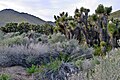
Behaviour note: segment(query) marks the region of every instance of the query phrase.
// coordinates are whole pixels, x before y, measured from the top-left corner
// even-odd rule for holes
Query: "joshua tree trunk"
[[[114,40],[112,35],[110,41],[112,48],[113,50],[114,48]]]
[[[81,32],[82,31],[85,38],[87,44],[89,44],[89,41],[87,33],[85,29],[81,28]]]
[[[108,39],[109,41],[108,34],[107,26],[108,24],[108,18],[107,14],[104,14],[102,18],[102,22],[103,24],[104,30],[105,42],[108,43],[109,42]]]
[[[88,45],[88,47],[90,42],[89,37],[89,32],[87,18],[88,20],[88,12],[90,11],[85,10],[85,14],[84,19],[85,28],[83,29],[82,27],[82,31],[85,37],[86,41],[86,42]]]
[[[74,36],[79,42],[80,44],[81,40],[81,36],[82,38],[81,33],[81,29],[78,27],[77,26],[74,30]]]

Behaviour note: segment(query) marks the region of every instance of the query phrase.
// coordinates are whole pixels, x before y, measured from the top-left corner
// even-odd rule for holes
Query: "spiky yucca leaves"
[[[59,27],[55,29],[59,31],[57,32],[60,32],[65,35],[69,40],[70,38],[70,34],[72,34],[72,32],[71,32],[75,26],[75,24],[73,20],[74,20],[72,16],[68,16],[68,13],[66,12],[67,13],[64,12],[60,13],[60,16],[55,16],[54,14],[54,17],[56,21],[55,20],[56,26],[57,27]]]
[[[30,75],[34,73],[38,72],[38,66],[32,65],[31,67],[26,69],[27,73],[31,74]]]
[[[98,14],[104,13],[104,7],[101,3],[100,5],[98,5],[97,9],[94,11]]]
[[[105,7],[105,12],[107,15],[111,15],[110,14],[112,10],[112,6],[108,7]]]
[[[56,61],[53,61],[45,66],[42,66],[40,67],[42,72],[40,73],[34,74],[34,79],[37,80],[37,79],[42,80],[68,80],[68,77],[72,75],[73,74],[77,73],[78,69],[74,64],[70,63],[65,63],[58,60],[54,60]],[[46,70],[47,67],[48,70]]]
[[[117,28],[115,24],[113,23],[109,23],[108,26],[109,35],[112,37],[115,31],[117,31]]]

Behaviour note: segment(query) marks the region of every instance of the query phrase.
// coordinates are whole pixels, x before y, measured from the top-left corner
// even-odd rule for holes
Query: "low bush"
[[[9,75],[5,74],[1,74],[0,76],[0,80],[11,80]]]
[[[48,42],[53,44],[54,43],[66,41],[66,38],[64,34],[59,33],[55,33],[52,35],[50,35],[50,39],[48,39]]]
[[[120,57],[119,59],[120,55],[120,51],[119,49],[117,50],[113,50],[106,54],[106,56],[102,57],[98,56],[100,57],[94,56],[94,57],[93,59],[85,60],[78,60],[76,61],[76,65],[80,68],[82,68],[79,72],[78,74],[75,74],[68,78],[70,79],[67,80],[119,80],[120,78]],[[94,65],[93,66],[93,67],[90,66]]]
[[[23,37],[19,36],[15,36],[15,37],[4,39],[0,41],[0,45],[16,45],[14,44],[18,45],[23,43]]]
[[[18,66],[16,65],[20,66],[27,67],[32,66],[32,64],[38,64],[45,63],[49,62],[49,58],[50,52],[49,46],[44,44],[45,45],[41,44],[30,44],[29,46],[23,45],[6,46],[0,46],[0,66],[5,67],[15,66],[13,65]]]
[[[12,33],[7,33],[4,35],[4,39],[11,38],[17,36],[21,35],[20,34],[19,32],[10,32]]]
[[[120,57],[119,59],[120,55],[120,50],[116,50],[118,51],[115,50],[111,51],[109,54],[108,52],[106,57],[101,59],[100,62],[100,64],[95,67],[95,69],[94,76],[95,80],[119,80],[120,78]]]

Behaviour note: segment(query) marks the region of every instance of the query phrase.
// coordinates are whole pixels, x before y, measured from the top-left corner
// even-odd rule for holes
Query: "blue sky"
[[[76,8],[80,8],[82,6],[90,9],[90,11],[91,9],[90,14],[94,13],[94,11],[99,4],[102,4],[106,6],[111,6],[113,7],[113,11],[120,10],[120,3],[119,5],[120,1],[118,0],[0,0],[0,10],[7,9],[13,9],[20,12],[23,12],[31,14],[41,18],[47,21],[54,21],[54,20],[53,16],[56,15],[57,15],[61,12],[64,11],[69,13],[69,15],[73,16],[74,12],[74,11]]]

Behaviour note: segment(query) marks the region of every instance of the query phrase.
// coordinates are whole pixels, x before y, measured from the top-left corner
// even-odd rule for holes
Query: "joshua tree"
[[[67,13],[63,12],[59,14],[61,15],[60,16],[56,16],[54,15],[55,22],[57,27],[58,27],[58,31],[62,33],[69,39],[72,37],[73,37],[73,30],[75,26],[75,24],[73,20],[75,20],[71,17],[73,16],[68,16],[68,13],[66,12]]]
[[[79,8],[81,9],[76,9],[75,12],[74,19],[76,23],[77,21],[77,27],[76,25],[75,31],[79,31],[78,32],[74,34],[76,35],[80,35],[79,36],[77,36],[77,40],[78,38],[80,43],[80,41],[82,36],[81,35],[81,30],[82,32],[85,37],[87,44],[88,42],[88,24],[87,23],[88,13],[90,10],[89,9],[85,9],[84,7]],[[85,16],[84,14],[85,12]],[[83,27],[84,26],[86,27]]]
[[[108,22],[108,15],[109,17],[111,10],[112,12],[112,7],[105,7],[101,4],[99,5],[98,5],[97,9],[95,11],[98,16],[98,18],[97,23],[99,28],[100,34],[100,40],[105,42],[108,43],[109,42],[109,38],[108,34],[107,30],[108,32],[107,28]]]
[[[68,13],[63,12],[63,13],[60,14],[60,16],[54,16],[56,24],[56,26],[60,27],[59,28],[59,31],[66,35],[66,37],[70,38],[70,34],[73,36],[71,37],[75,36],[79,41],[80,42],[82,38],[82,34],[83,35],[85,39],[87,44],[90,46],[94,46],[94,44],[97,44],[99,47],[101,42],[105,42],[107,46],[109,42],[110,39],[112,41],[112,38],[118,34],[118,30],[113,33],[112,34],[111,36],[110,31],[108,35],[108,17],[110,14],[112,10],[112,6],[108,7],[105,7],[101,4],[100,4],[95,11],[96,13],[91,16],[90,16],[87,14],[91,11],[90,10],[83,7],[79,8],[81,9],[76,9],[74,13],[74,18],[72,17],[68,17]],[[116,22],[116,27],[118,27],[118,22]],[[71,22],[72,20],[72,24]],[[112,42],[110,43],[112,44]]]
[[[84,19],[84,23],[86,27],[87,30],[88,28],[88,23],[87,18],[88,20],[88,13],[91,11],[88,9],[84,9],[85,16]]]
[[[57,27],[59,27],[59,31],[67,36],[66,34],[67,32],[66,33],[66,28],[67,20],[66,20],[68,16],[68,13],[65,14],[65,12],[60,13],[60,16],[55,16],[54,14],[54,18],[56,21],[55,22]]]
[[[119,35],[120,35],[119,32],[119,28],[117,28],[115,23],[112,22],[108,24],[108,32],[110,36],[110,41],[112,48],[116,47],[117,43],[115,42],[118,40],[116,40]]]
[[[8,23],[3,27],[1,27],[1,30],[4,32],[8,32],[6,33],[11,32],[18,32],[18,27],[17,29],[18,23]]]
[[[23,22],[19,24],[18,27],[18,31],[21,33],[26,32],[26,33],[31,30],[30,28],[30,24],[29,23],[25,23]]]

